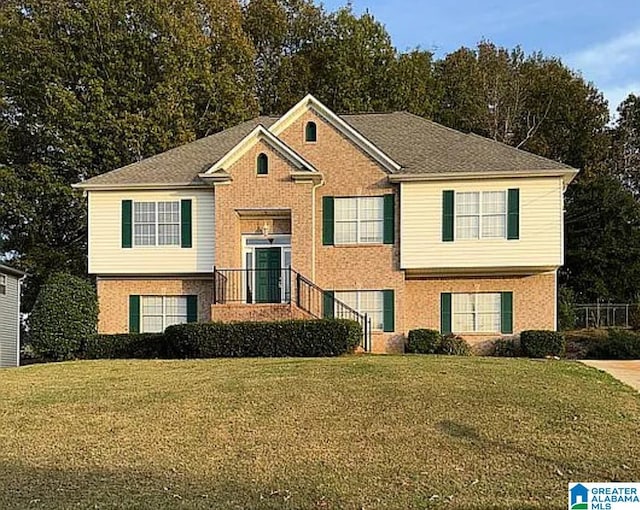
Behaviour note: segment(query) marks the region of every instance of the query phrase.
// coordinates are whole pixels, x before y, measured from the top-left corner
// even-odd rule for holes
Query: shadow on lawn
[[[67,470],[56,468],[40,468],[21,463],[2,461],[0,465],[0,506],[1,510],[26,509],[51,509],[86,508],[113,509],[117,508],[156,509],[166,509],[257,508],[261,509],[298,508],[344,508],[348,505],[326,487],[322,490],[306,486],[301,490],[296,489],[294,482],[287,484],[277,482],[262,484],[255,480],[246,479],[212,475],[210,479],[195,479],[171,471],[165,474],[126,470],[119,471],[97,470]]]
[[[555,471],[560,471],[558,476],[566,478],[567,482],[571,481],[583,470],[580,466],[572,464],[560,459],[537,454],[525,449],[510,444],[505,440],[502,442],[483,437],[477,429],[468,425],[448,420],[444,420],[437,423],[437,428],[452,438],[469,441],[477,445],[484,450],[488,450],[493,449],[498,452],[503,452],[529,458],[537,463],[546,463]],[[597,472],[590,470],[588,475],[595,479],[606,481],[620,481],[611,477],[611,473],[603,471]]]

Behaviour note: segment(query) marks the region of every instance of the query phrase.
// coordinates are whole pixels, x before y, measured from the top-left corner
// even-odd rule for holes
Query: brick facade
[[[406,297],[408,305],[405,310],[404,322],[406,331],[417,328],[440,329],[440,294],[444,292],[461,293],[498,292],[509,291],[513,292],[513,330],[515,334],[528,329],[556,329],[555,318],[555,297],[556,280],[554,271],[530,276],[437,278],[411,279],[406,281]],[[463,337],[479,351],[485,350],[489,341],[501,336],[497,334],[492,335],[472,334]]]
[[[411,329],[422,327],[440,329],[440,292],[512,291],[514,299],[514,333],[527,329],[555,329],[555,273],[516,277],[460,277],[408,279],[400,268],[399,186],[389,183],[388,175],[382,167],[320,116],[308,110],[278,135],[280,139],[314,166],[325,177],[321,184],[292,181],[291,172],[299,170],[263,140],[258,142],[225,170],[231,177],[230,182],[215,185],[215,263],[218,268],[237,269],[243,267],[242,234],[260,234],[265,223],[270,233],[291,235],[291,266],[323,289],[336,291],[393,289],[395,301],[395,333],[375,332],[372,337],[372,352],[402,352],[405,334]],[[173,295],[198,294],[198,320],[272,320],[303,316],[302,311],[288,305],[263,304],[255,305],[238,304],[212,305],[212,278],[176,277],[170,278],[128,279],[98,278],[98,294],[100,302],[100,333],[114,333],[128,331],[128,295]],[[395,195],[395,244],[339,246],[323,246],[322,241],[322,197],[379,196],[387,194]],[[269,175],[256,175],[256,160],[259,153],[267,154],[269,161]],[[304,142],[305,124],[313,120],[317,126],[317,143]],[[466,339],[478,346],[492,337],[472,335]]]
[[[129,278],[99,278],[97,280],[97,292],[99,303],[99,318],[98,329],[99,333],[107,334],[122,333],[128,332],[129,308],[129,295],[166,296],[198,295],[198,320],[203,322],[211,320],[210,307],[212,300],[212,279],[180,278],[145,279]]]

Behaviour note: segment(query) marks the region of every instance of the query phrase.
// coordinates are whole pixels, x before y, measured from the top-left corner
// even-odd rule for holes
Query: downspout
[[[23,282],[27,275],[23,275],[22,277],[18,278],[17,301],[18,308],[17,331],[17,343],[16,362],[16,366],[20,366],[20,361],[21,339],[21,310],[20,312],[21,304],[21,297]]]
[[[320,182],[313,185],[312,190],[311,196],[312,204],[312,241],[311,264],[311,279],[315,284],[316,253],[316,245],[317,241],[316,236],[316,189],[324,185],[325,184],[324,177],[322,175]]]

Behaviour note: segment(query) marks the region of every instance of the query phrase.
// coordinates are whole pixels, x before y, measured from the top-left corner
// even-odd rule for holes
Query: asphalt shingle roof
[[[406,112],[355,114],[341,115],[341,118],[401,166],[400,172],[413,174],[434,173],[521,171],[569,170],[570,166],[473,134],[466,134]],[[199,184],[198,174],[207,170],[259,124],[269,128],[278,118],[262,116],[242,123],[226,130],[90,179],[84,183],[94,185],[158,184]]]

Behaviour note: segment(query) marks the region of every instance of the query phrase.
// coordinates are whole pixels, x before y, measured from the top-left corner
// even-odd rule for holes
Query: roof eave
[[[110,183],[102,184],[80,183],[74,184],[71,186],[75,189],[79,189],[85,191],[114,191],[137,190],[165,190],[188,189],[210,188],[206,183],[190,182],[192,183],[179,182],[177,183]]]
[[[388,180],[393,183],[406,182],[435,181],[465,180],[474,179],[520,178],[543,177],[562,177],[565,185],[569,184],[580,171],[576,169],[568,168],[566,169],[555,169],[532,171],[499,171],[489,172],[485,171],[465,172],[414,173],[398,173],[389,175]]]

